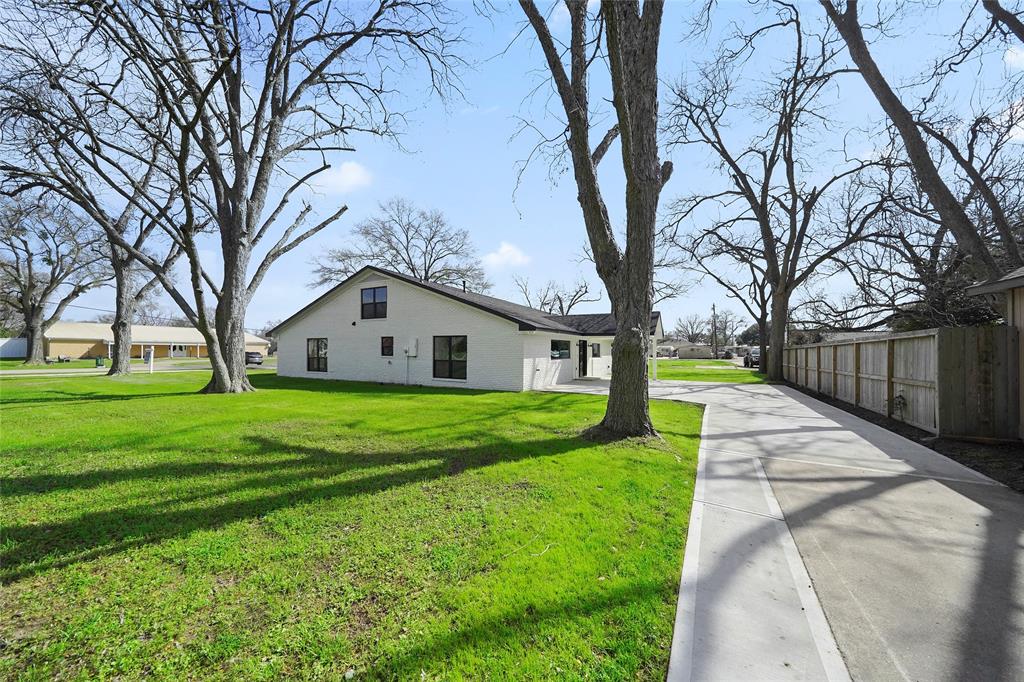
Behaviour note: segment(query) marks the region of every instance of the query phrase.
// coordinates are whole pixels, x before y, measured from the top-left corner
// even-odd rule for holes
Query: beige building
[[[47,357],[54,358],[64,356],[74,359],[108,357],[112,354],[113,334],[109,324],[101,323],[57,321],[45,334],[44,352]],[[131,357],[142,358],[145,350],[152,348],[156,358],[180,357],[204,358],[208,356],[206,343],[199,331],[192,327],[133,325]],[[246,334],[246,350],[267,353],[270,341],[251,334]]]

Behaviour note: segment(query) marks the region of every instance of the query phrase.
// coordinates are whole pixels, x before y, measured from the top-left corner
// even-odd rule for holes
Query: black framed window
[[[361,289],[361,319],[381,319],[387,317],[387,286],[366,288]]]
[[[394,338],[391,336],[383,336],[381,339],[381,356],[394,356]]]
[[[307,338],[307,371],[314,372],[327,372],[327,350],[328,346],[326,338]]]
[[[433,346],[433,377],[438,378],[467,379],[467,369],[468,349],[466,336],[435,336]]]
[[[570,358],[570,341],[553,339],[551,342],[550,353],[551,359],[566,359]]]
[[[591,343],[591,354],[593,358],[597,358],[601,357],[601,347],[599,343]]]

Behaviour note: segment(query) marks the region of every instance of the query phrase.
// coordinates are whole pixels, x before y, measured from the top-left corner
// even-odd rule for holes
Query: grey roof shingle
[[[977,283],[966,288],[968,295],[976,295],[1001,292],[1011,289],[1024,287],[1024,266],[1006,274],[998,279]]]
[[[550,318],[573,329],[582,334],[608,336],[614,335],[616,330],[616,319],[612,313],[598,313],[594,314],[582,314],[559,316],[550,316]],[[656,333],[660,313],[652,310],[650,334]]]
[[[514,322],[524,331],[536,330],[588,335],[615,335],[615,319],[611,313],[557,316],[539,310],[487,295],[465,291],[459,288],[425,281],[400,273],[373,266],[366,266],[276,326],[271,332],[275,332],[315,306],[326,297],[367,271],[376,272],[434,292]],[[656,330],[660,313],[654,311],[651,316],[652,334]]]

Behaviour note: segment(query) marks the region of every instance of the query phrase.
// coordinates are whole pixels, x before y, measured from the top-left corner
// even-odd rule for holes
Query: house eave
[[[1020,276],[1007,279],[1003,279],[980,283],[966,287],[965,292],[972,296],[1005,292],[1011,289],[1020,288],[1024,288],[1024,276]]]

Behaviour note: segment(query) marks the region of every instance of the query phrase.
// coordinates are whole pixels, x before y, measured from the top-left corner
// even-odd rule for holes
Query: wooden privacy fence
[[[912,425],[938,435],[1015,439],[1018,433],[1019,403],[1018,331],[1011,327],[965,327],[934,329],[869,338],[784,347],[784,378],[792,383]]]

